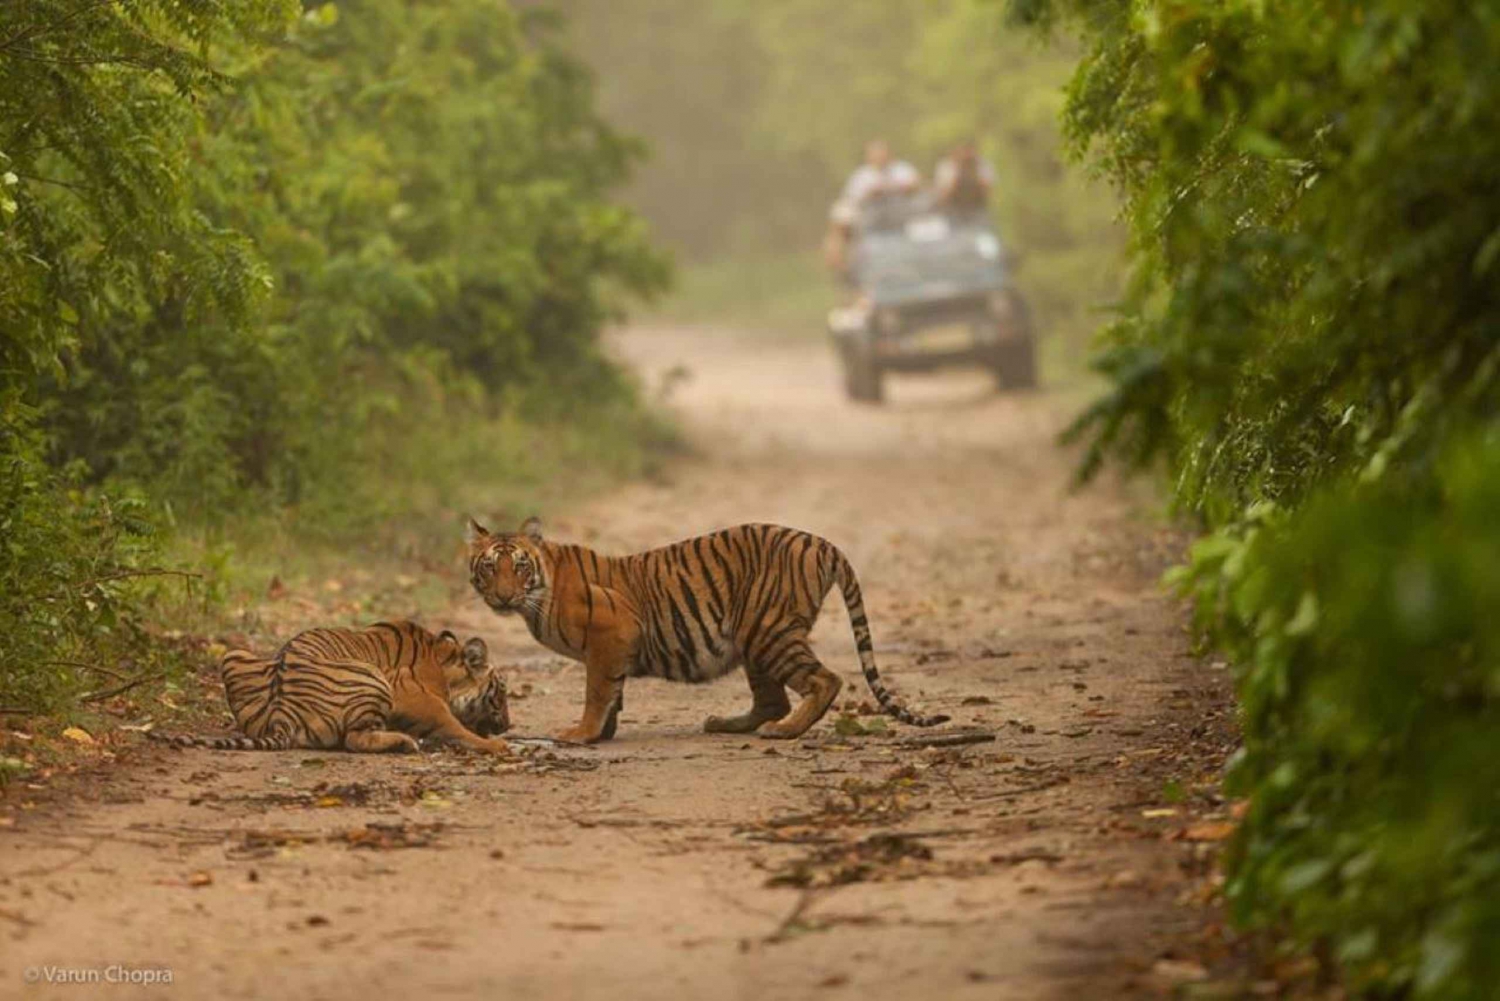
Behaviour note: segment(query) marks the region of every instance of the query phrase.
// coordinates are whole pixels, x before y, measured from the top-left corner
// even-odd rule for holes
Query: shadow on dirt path
[[[749,704],[738,674],[710,688],[632,681],[618,740],[603,747],[499,762],[453,754],[379,759],[302,752],[234,755],[141,749],[106,777],[0,831],[0,997],[368,998],[886,998],[1083,999],[1158,994],[1165,986],[1150,970],[1209,919],[1179,900],[1197,888],[1220,813],[1210,789],[1232,738],[1227,676],[1190,658],[1180,616],[1155,583],[1180,542],[1120,487],[1068,494],[1069,459],[1052,444],[1066,409],[1048,394],[996,397],[977,374],[895,382],[887,408],[855,409],[840,398],[832,360],[820,344],[766,343],[716,331],[635,330],[616,346],[652,386],[677,365],[689,372],[671,396],[700,454],[664,475],[571,511],[543,512],[550,535],[621,552],[752,519],[788,523],[834,539],[859,569],[884,676],[910,704],[995,733],[995,742],[935,749],[902,744],[920,731],[871,723],[844,611],[831,601],[813,637],[823,661],[847,677],[847,721],[830,716],[804,740],[787,744],[703,735],[701,719]],[[427,621],[484,636],[530,694],[512,707],[520,731],[543,734],[572,722],[582,700],[582,670],[540,650],[516,621],[498,619],[468,597]],[[109,984],[116,980],[169,969],[170,985]],[[92,972],[103,982],[86,987],[47,981]]]

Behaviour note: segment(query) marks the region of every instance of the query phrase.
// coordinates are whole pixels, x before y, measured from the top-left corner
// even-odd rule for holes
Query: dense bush
[[[344,3],[21,0],[0,23],[0,427],[8,516],[32,529],[8,531],[6,633],[0,697],[31,697],[23,677],[40,670],[43,650],[89,643],[98,619],[63,615],[50,625],[15,595],[50,593],[70,573],[87,582],[81,559],[139,566],[155,551],[80,529],[131,496],[131,525],[201,530],[281,511],[309,534],[350,538],[412,502],[415,487],[480,486],[529,471],[459,467],[491,452],[527,451],[494,435],[531,436],[542,423],[605,426],[609,445],[645,430],[629,387],[598,350],[598,331],[628,296],[654,293],[667,272],[635,216],[607,201],[640,151],[595,114],[591,76],[562,50],[551,18],[514,12],[504,0],[350,0]],[[129,589],[114,593],[112,606],[130,619]],[[35,515],[61,512],[51,526]]]
[[[1249,925],[1283,922],[1302,943],[1325,945],[1349,971],[1351,984],[1379,993],[1414,988],[1417,996],[1489,998],[1500,979],[1500,836],[1500,621],[1492,614],[1500,588],[1500,438],[1460,442],[1438,458],[1432,479],[1413,491],[1392,478],[1320,491],[1292,516],[1263,506],[1237,537],[1214,536],[1200,543],[1180,579],[1195,600],[1202,622],[1239,664],[1246,745],[1232,772],[1231,791],[1252,795],[1252,805],[1231,860],[1230,900],[1234,914]]]
[[[1238,657],[1247,749],[1232,778],[1254,805],[1231,859],[1233,904],[1242,922],[1281,929],[1342,963],[1354,984],[1373,993],[1458,998],[1493,996],[1500,823],[1492,749],[1500,744],[1500,652],[1490,614],[1500,603],[1496,371],[1500,361],[1500,189],[1492,183],[1500,139],[1500,3],[1478,2],[1191,0],[1146,4],[1089,0],[1024,0],[1011,7],[1034,20],[1064,19],[1082,32],[1090,51],[1073,79],[1066,120],[1076,146],[1120,187],[1132,229],[1136,278],[1120,320],[1105,333],[1097,364],[1114,386],[1079,422],[1092,468],[1107,456],[1170,467],[1178,503],[1211,529],[1180,581],[1197,597],[1201,626]]]
[[[152,481],[198,516],[224,509],[245,486],[274,487],[278,500],[295,500],[319,479],[347,482],[349,446],[369,419],[400,408],[403,373],[463,374],[490,392],[554,381],[570,399],[612,388],[613,374],[596,353],[595,334],[607,314],[601,278],[643,291],[659,283],[661,268],[634,219],[602,198],[624,176],[634,149],[593,116],[588,79],[554,44],[542,23],[529,29],[495,0],[460,0],[417,6],[389,0],[313,6],[276,44],[225,52],[220,62],[234,69],[235,85],[191,120],[178,173],[193,211],[252,250],[269,302],[253,324],[187,307],[176,292],[202,283],[178,274],[143,313],[88,323],[63,377],[48,387],[48,425],[60,454],[84,459],[95,473]]]
[[[80,468],[58,471],[45,463],[39,434],[13,424],[0,424],[0,613],[0,706],[8,710],[50,708],[84,685],[102,691],[121,679],[120,666],[139,676],[174,660],[169,646],[154,642],[141,617],[165,581],[180,577],[155,566],[161,549],[149,502],[138,491],[126,490],[107,497],[82,487]]]

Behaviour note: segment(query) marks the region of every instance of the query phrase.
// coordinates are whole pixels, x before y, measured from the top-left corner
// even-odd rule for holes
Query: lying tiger
[[[846,557],[832,543],[803,531],[771,525],[743,525],[636,554],[613,558],[581,546],[544,541],[539,520],[530,518],[517,533],[491,533],[471,518],[467,526],[472,586],[496,613],[520,613],[535,638],[552,650],[586,664],[586,698],[581,721],[558,736],[565,741],[593,742],[614,737],[626,677],[655,676],[682,682],[706,682],[744,666],[754,702],[748,713],[730,718],[708,717],[703,728],[717,733],[757,733],[766,738],[796,738],[819,721],[836,698],[843,682],[817,660],[807,640],[827,592],[837,583],[849,615],[864,676],[884,711],[908,725],[931,726],[948,720],[946,716],[916,716],[898,704],[881,683],[857,577]],[[788,687],[801,697],[794,711],[787,696]]]
[[[493,737],[509,728],[507,692],[503,676],[489,664],[486,644],[476,637],[461,645],[452,632],[432,633],[413,622],[379,623],[365,629],[320,628],[300,632],[269,658],[243,650],[227,652],[220,664],[228,704],[245,736],[222,738],[149,734],[152,738],[181,746],[200,746],[223,750],[339,749],[364,753],[418,751],[417,737],[497,754],[508,754],[508,744]]]

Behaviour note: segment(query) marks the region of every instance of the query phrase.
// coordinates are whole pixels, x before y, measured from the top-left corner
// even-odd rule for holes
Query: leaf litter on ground
[[[329,831],[312,831],[277,829],[236,831],[230,834],[231,843],[225,848],[226,857],[237,860],[272,857],[303,846],[318,843],[341,844],[353,849],[388,850],[434,846],[446,825],[440,822],[424,823],[403,821],[395,823],[367,823],[360,826]]]

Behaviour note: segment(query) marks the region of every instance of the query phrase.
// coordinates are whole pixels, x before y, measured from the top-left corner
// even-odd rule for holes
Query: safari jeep
[[[863,209],[852,243],[848,276],[858,294],[853,305],[831,310],[827,326],[841,361],[847,395],[855,401],[878,403],[884,399],[884,374],[889,371],[924,371],[953,366],[979,366],[992,372],[1001,388],[1032,388],[1036,383],[1033,334],[1027,307],[1009,280],[1006,255],[986,213],[944,213],[930,210],[921,196],[880,199]]]

